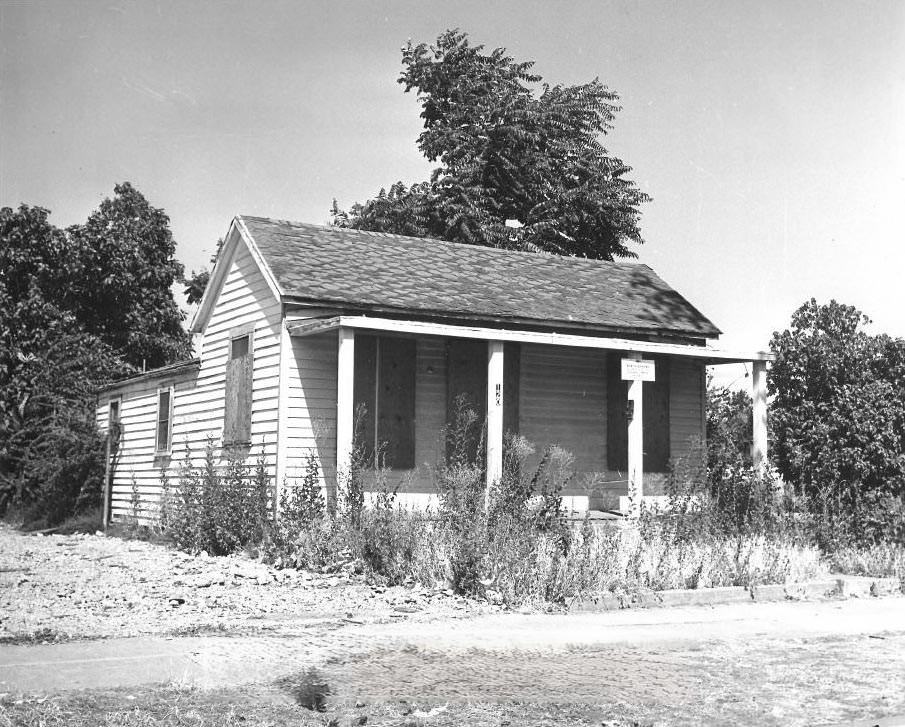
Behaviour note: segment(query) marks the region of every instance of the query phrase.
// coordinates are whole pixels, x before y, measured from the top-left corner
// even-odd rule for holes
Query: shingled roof
[[[549,327],[664,334],[709,338],[719,336],[720,330],[646,265],[502,250],[464,244],[292,222],[243,215],[237,220],[244,225],[273,275],[286,301],[338,304],[364,310],[527,324]]]

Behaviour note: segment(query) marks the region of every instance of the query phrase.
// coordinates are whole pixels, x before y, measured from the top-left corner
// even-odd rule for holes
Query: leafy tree
[[[75,316],[86,331],[99,337],[122,355],[125,361],[137,367],[155,368],[189,357],[191,350],[191,339],[182,327],[183,316],[173,297],[172,286],[182,279],[183,267],[175,258],[175,245],[169,226],[169,218],[162,209],[152,207],[141,193],[128,182],[115,185],[113,198],[105,199],[84,225],[73,226],[67,231],[82,258],[82,273],[74,282],[76,299],[74,309]]]
[[[186,297],[187,304],[192,305],[200,303],[210,279],[210,270],[206,268],[202,268],[198,271],[192,270],[189,276],[183,277],[181,281],[185,286],[183,293]],[[211,256],[210,263],[212,267],[215,262],[220,250],[224,243],[224,238],[220,238],[217,243],[215,253]]]
[[[708,376],[706,396],[706,424],[708,471],[712,478],[722,478],[728,469],[739,469],[751,466],[752,418],[753,403],[748,392],[714,385]]]
[[[52,524],[98,499],[103,472],[103,440],[97,430],[94,413],[97,386],[135,370],[142,362],[154,367],[186,356],[191,348],[170,288],[183,269],[173,258],[174,247],[166,215],[154,208],[129,184],[122,184],[84,224],[63,231],[50,224],[46,208],[24,206],[0,209],[0,513],[13,503],[26,507],[29,515]]]
[[[769,392],[774,396],[771,409],[776,442],[774,448],[776,465],[783,477],[801,493],[819,500],[824,511],[855,513],[875,509],[878,503],[905,498],[905,340],[869,334],[863,328],[871,321],[856,308],[833,301],[821,306],[812,298],[793,314],[790,329],[774,333],[770,348],[776,356],[769,380]]]
[[[440,163],[429,180],[408,187],[399,181],[378,196],[345,212],[334,202],[333,219],[340,226],[438,238],[481,245],[607,259],[635,256],[627,244],[643,242],[639,228],[640,206],[650,198],[625,177],[630,168],[607,152],[599,138],[610,130],[618,109],[618,96],[597,79],[587,83],[569,86],[547,84],[531,70],[534,62],[516,62],[501,47],[485,54],[483,45],[470,46],[467,34],[450,29],[438,37],[435,45],[409,43],[402,51],[403,72],[398,80],[407,92],[417,90],[425,126],[417,145],[430,161]]]
[[[13,503],[27,507],[32,517],[42,517],[53,525],[78,507],[93,504],[98,498],[103,471],[103,444],[94,421],[95,387],[124,369],[106,344],[82,330],[69,307],[75,307],[75,280],[83,273],[82,260],[72,239],[49,223],[47,210],[24,205],[15,211],[9,208],[0,209],[0,513]]]

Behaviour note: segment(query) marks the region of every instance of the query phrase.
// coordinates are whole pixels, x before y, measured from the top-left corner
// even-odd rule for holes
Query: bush
[[[105,441],[92,421],[77,418],[69,421],[54,421],[30,442],[19,473],[17,486],[10,498],[10,503],[23,509],[25,528],[40,528],[58,525],[68,518],[98,508],[101,502],[103,489]]]
[[[161,482],[161,525],[179,547],[190,552],[205,551],[213,555],[226,555],[249,545],[262,543],[269,531],[270,497],[269,479],[263,459],[259,459],[254,467],[249,467],[240,453],[234,450],[227,451],[227,465],[221,469],[216,466],[216,451],[213,441],[209,440],[205,450],[204,464],[198,469],[192,465],[191,452],[187,447],[185,459],[180,465],[177,489],[172,493],[168,480]]]

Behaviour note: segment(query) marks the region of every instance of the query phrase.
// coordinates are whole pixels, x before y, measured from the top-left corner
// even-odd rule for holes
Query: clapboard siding
[[[287,368],[288,380],[286,388],[288,400],[286,411],[287,420],[285,430],[287,484],[291,486],[303,476],[308,455],[313,452],[317,460],[323,487],[335,487],[337,364],[337,334],[332,332],[312,336],[291,338],[292,352]]]
[[[586,494],[583,484],[587,477],[606,470],[606,410],[607,402],[606,379],[606,351],[535,345],[522,345],[519,402],[519,433],[538,449],[530,464],[535,465],[543,449],[550,445],[558,445],[572,453],[577,476],[566,494]]]
[[[225,388],[225,369],[229,354],[230,332],[244,327],[253,329],[253,375],[250,463],[263,453],[270,475],[275,476],[277,434],[279,414],[280,337],[283,311],[245,245],[240,241],[224,284],[218,296],[200,344],[201,367],[191,374],[129,384],[103,395],[98,402],[98,424],[105,428],[107,424],[107,401],[112,397],[121,397],[122,440],[114,474],[111,500],[114,519],[130,515],[133,478],[142,502],[142,516],[153,517],[159,496],[161,470],[165,469],[174,484],[188,447],[194,465],[200,465],[209,439],[219,448],[224,422]],[[168,458],[155,455],[157,388],[174,383],[172,451]]]
[[[670,410],[670,455],[673,460],[690,454],[695,445],[700,443],[705,436],[703,411],[704,403],[704,385],[703,364],[690,359],[676,358],[671,361]]]

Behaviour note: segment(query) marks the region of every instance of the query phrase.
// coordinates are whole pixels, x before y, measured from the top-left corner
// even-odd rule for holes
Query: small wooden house
[[[557,257],[245,216],[234,218],[191,327],[200,357],[139,375],[104,388],[98,402],[98,426],[120,433],[112,447],[108,513],[115,519],[128,514],[134,485],[149,513],[159,493],[161,470],[173,476],[188,447],[197,461],[208,442],[242,448],[254,459],[262,455],[278,487],[299,477],[309,452],[317,457],[325,488],[333,489],[352,451],[354,411],[363,404],[362,439],[383,451],[404,501],[419,502],[432,495],[431,469],[444,455],[443,433],[458,397],[463,394],[485,422],[488,481],[500,476],[504,430],[517,432],[540,447],[555,443],[572,452],[579,476],[566,496],[571,508],[626,509],[626,495],[659,495],[670,461],[687,453],[705,434],[705,365],[741,361],[754,362],[756,460],[762,461],[766,453],[765,353],[728,353],[708,345],[721,331],[644,264]]]

